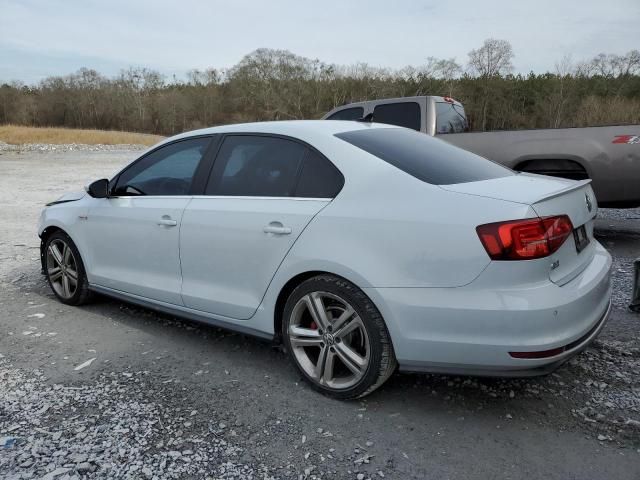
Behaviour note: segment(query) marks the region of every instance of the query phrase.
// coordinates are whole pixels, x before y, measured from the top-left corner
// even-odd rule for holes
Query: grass
[[[96,130],[44,127],[30,127],[14,125],[0,125],[0,141],[10,144],[18,145],[32,143],[61,144],[104,144],[108,145],[125,144],[138,144],[151,146],[165,137],[156,135],[117,131]]]

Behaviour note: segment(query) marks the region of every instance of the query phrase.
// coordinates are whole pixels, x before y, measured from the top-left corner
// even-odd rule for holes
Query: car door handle
[[[278,222],[272,222],[263,228],[264,233],[270,233],[280,235],[287,235],[292,233],[292,229],[289,227],[285,227],[282,223]]]
[[[168,227],[177,226],[177,221],[171,219],[168,215],[165,215],[156,223],[160,226],[166,226]]]

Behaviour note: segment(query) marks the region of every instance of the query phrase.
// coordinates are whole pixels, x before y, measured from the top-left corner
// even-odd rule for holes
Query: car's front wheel
[[[77,248],[69,236],[61,231],[57,231],[46,238],[44,250],[45,260],[44,264],[45,272],[49,285],[56,296],[61,302],[71,305],[79,305],[89,302],[91,295],[83,263]]]
[[[314,388],[334,398],[349,399],[365,396],[383,384],[397,367],[390,337],[381,314],[362,290],[344,279],[330,275],[321,275],[307,280],[298,286],[290,295],[284,309],[283,334],[285,345],[293,361]]]

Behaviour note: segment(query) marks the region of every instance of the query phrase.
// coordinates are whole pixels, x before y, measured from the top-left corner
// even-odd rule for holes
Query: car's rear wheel
[[[88,302],[91,296],[83,263],[79,251],[71,239],[63,231],[57,231],[47,238],[45,244],[45,260],[44,264],[46,277],[53,292],[61,302],[71,305],[80,305]]]
[[[344,279],[329,275],[321,275],[307,280],[298,286],[290,295],[284,308],[283,339],[291,358],[306,379],[314,388],[334,398],[348,399],[366,396],[384,383],[397,367],[390,337],[382,316],[368,297],[357,287]]]

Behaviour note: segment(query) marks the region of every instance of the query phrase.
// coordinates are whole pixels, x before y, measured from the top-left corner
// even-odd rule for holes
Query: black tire
[[[381,314],[373,303],[362,290],[347,280],[331,275],[325,274],[308,279],[299,285],[290,295],[286,303],[283,314],[282,331],[283,342],[291,360],[314,389],[328,396],[342,400],[354,399],[366,396],[382,385],[396,369],[397,365],[391,339]],[[347,335],[360,334],[368,345],[366,349],[367,364],[357,374],[353,374],[355,384],[337,388],[333,388],[312,377],[301,364],[303,362],[312,367],[313,362],[307,363],[305,355],[309,348],[313,350],[315,346],[303,347],[296,341],[306,337],[297,336],[294,340],[299,348],[295,354],[290,333],[292,324],[295,331],[301,317],[298,311],[307,309],[307,306],[297,307],[307,299],[312,302],[312,294],[317,296],[334,295],[345,302],[345,309],[351,307],[355,313],[352,318],[361,319],[357,322],[359,331]],[[325,344],[329,342],[331,351],[336,352],[341,342],[346,342],[338,337],[339,329],[335,331],[336,337],[324,341],[318,351],[324,350]],[[336,367],[346,367],[346,362],[341,362],[338,354],[334,352],[334,358],[338,358],[338,363],[332,363],[331,369],[332,375]],[[323,332],[313,321],[309,328],[316,328],[324,340]],[[323,297],[329,299],[320,301],[322,305],[332,301],[330,297]],[[318,366],[322,353],[318,353]],[[325,313],[329,313],[330,307],[325,309]],[[327,327],[328,332],[332,331],[331,327]],[[333,317],[329,324],[337,319]],[[298,360],[303,355],[302,361]],[[310,310],[307,315],[311,315]]]
[[[78,250],[74,243],[68,235],[62,231],[57,231],[46,238],[44,246],[44,253],[45,257],[44,266],[44,272],[51,289],[60,302],[67,304],[77,306],[85,304],[91,301],[93,297],[93,293],[89,289],[89,285],[82,259]],[[60,286],[56,281],[52,281],[52,272],[57,268],[55,260],[49,258],[49,249],[54,244],[57,248],[61,245],[67,245],[76,268],[73,270],[76,274],[76,285],[67,297],[60,292]]]

